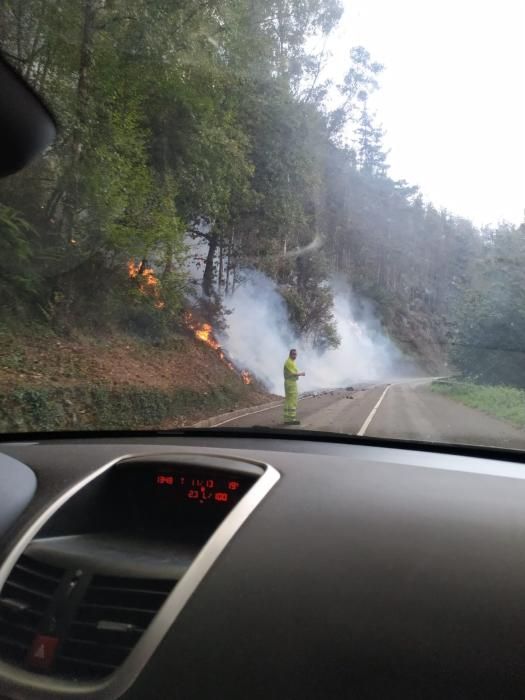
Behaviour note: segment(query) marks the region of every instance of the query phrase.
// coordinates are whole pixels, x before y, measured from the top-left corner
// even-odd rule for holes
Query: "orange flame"
[[[253,379],[252,375],[247,371],[249,370],[243,370],[241,373],[241,377],[244,384],[248,385],[252,383]]]
[[[216,351],[221,361],[225,363],[231,371],[237,371],[232,362],[228,360],[220,344],[214,336],[212,326],[207,323],[198,324],[193,318],[192,314],[189,311],[184,314],[184,322],[193,332],[195,337],[209,346]],[[247,370],[243,370],[240,374],[242,381],[246,384],[251,384],[253,380],[251,376]]]
[[[133,259],[128,262],[128,272],[130,279],[137,279],[139,291],[143,294],[154,298],[154,304],[155,308],[161,309],[165,307],[165,303],[160,297],[160,293],[158,287],[159,281],[155,274],[153,269],[143,266],[144,263],[136,264]]]
[[[197,338],[206,343],[216,350],[220,349],[220,344],[216,340],[213,335],[213,330],[210,324],[204,323],[200,328],[194,329],[195,335]]]

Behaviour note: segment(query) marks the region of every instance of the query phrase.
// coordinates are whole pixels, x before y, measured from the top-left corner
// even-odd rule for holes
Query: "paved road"
[[[301,421],[300,429],[324,430],[381,437],[402,438],[429,441],[486,445],[525,449],[525,431],[433,392],[430,388],[431,379],[419,379],[380,385],[352,391],[339,390],[301,399],[298,414]],[[273,427],[282,427],[282,406],[268,410],[256,412],[227,421],[228,427],[261,425]]]

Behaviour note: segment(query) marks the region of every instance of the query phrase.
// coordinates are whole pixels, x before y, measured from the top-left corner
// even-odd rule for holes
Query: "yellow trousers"
[[[285,423],[297,420],[298,389],[297,384],[297,380],[293,379],[286,379],[285,384],[284,421]]]

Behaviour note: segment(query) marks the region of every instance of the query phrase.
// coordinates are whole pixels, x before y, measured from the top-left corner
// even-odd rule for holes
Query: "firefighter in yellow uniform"
[[[285,390],[284,413],[284,423],[288,425],[299,425],[300,421],[297,418],[298,390],[298,377],[305,376],[305,372],[300,372],[297,367],[295,362],[297,355],[296,349],[291,349],[288,357],[284,364],[284,386]]]

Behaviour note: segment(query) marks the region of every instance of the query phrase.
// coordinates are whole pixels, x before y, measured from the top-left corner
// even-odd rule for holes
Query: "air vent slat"
[[[10,580],[6,582],[6,587],[13,588],[19,591],[22,591],[31,595],[37,596],[45,601],[49,600],[51,596],[48,592],[44,592],[14,580]]]
[[[74,644],[85,645],[93,648],[97,646],[97,642],[96,641],[81,639],[73,637],[68,638],[68,643]],[[117,652],[128,653],[132,645],[104,644],[105,648],[108,649],[114,650]]]
[[[40,616],[45,612],[49,603],[50,597],[40,597],[28,591],[12,585],[10,581],[7,581],[2,591],[2,597],[14,599],[21,603],[27,604],[26,611],[35,613]]]
[[[116,666],[121,664],[130,652],[131,647],[125,647],[110,645],[99,645],[93,642],[85,642],[69,639],[63,648],[61,656],[75,659],[84,660],[90,663],[101,663]]]
[[[131,588],[124,586],[111,586],[93,585],[89,588],[91,593],[99,592],[104,593],[127,594],[149,595],[156,596],[166,596],[166,591],[143,588]]]
[[[80,666],[84,669],[89,669],[98,671],[95,675],[99,676],[106,675],[116,669],[118,665],[88,660],[86,659],[71,657],[73,656],[60,655],[57,660],[57,668],[63,671],[67,671],[72,670],[71,667]]]
[[[136,591],[140,593],[141,589],[167,594],[172,590],[175,584],[174,580],[149,579],[118,577],[114,577],[98,575],[93,578],[91,586],[92,589],[101,588]]]
[[[96,632],[100,631],[99,630],[97,622],[93,622],[82,620],[76,620],[73,624],[75,626],[79,626],[87,630],[91,630]],[[134,631],[141,634],[146,630],[135,625],[134,627]]]
[[[23,664],[31,647],[43,616],[46,612],[53,597],[60,583],[61,573],[60,569],[42,564],[26,556],[22,556],[12,570],[2,590],[0,598],[0,658],[4,658],[13,663]]]
[[[6,614],[0,609],[0,619],[3,625],[16,620],[16,626],[22,627],[27,626],[35,629],[42,615],[40,611],[29,609],[31,608],[25,608],[22,612],[14,617]]]
[[[61,615],[69,610],[73,617],[70,624],[60,636],[60,648],[51,674],[78,680],[91,680],[107,676],[123,663],[157,613],[176,584],[173,580],[120,577],[97,575],[83,579],[83,598],[78,602],[58,590],[66,572],[23,555],[14,567],[1,593],[4,603],[0,608],[0,657],[23,666],[43,620],[53,603]]]
[[[48,573],[43,573],[34,569],[30,567],[26,564],[18,563],[14,568],[14,572],[21,571],[30,576],[44,580],[48,581],[51,583],[57,584],[60,580],[60,574],[53,576]]]
[[[4,617],[0,617],[0,625],[1,635],[5,635],[9,632],[9,635],[16,634],[34,635],[36,631],[36,626],[25,624],[20,620],[16,618],[16,622],[10,620]]]
[[[122,632],[99,629],[95,623],[86,623],[78,621],[73,624],[70,632],[71,638],[75,638],[79,640],[101,644],[113,644],[117,645],[122,644],[133,646],[143,634],[145,628],[140,628],[136,627],[132,630],[124,633]]]
[[[84,597],[77,610],[77,614],[70,628],[68,637],[60,653],[60,662],[57,666],[57,670],[64,675],[74,674],[76,678],[91,679],[102,677],[122,664],[154,617],[175,585],[175,581],[124,578],[97,575],[91,580]]]
[[[28,569],[24,567],[15,566],[10,576],[10,580],[22,585],[26,585],[30,588],[34,588],[51,596],[56,589],[59,581],[47,576],[44,577],[39,574],[35,574]]]
[[[0,642],[0,656],[13,662],[23,662],[31,645],[34,636],[34,632],[30,632],[5,625],[2,621],[1,625]]]
[[[83,602],[80,607],[83,608],[88,608],[101,611],[106,610],[116,611],[119,613],[127,613],[134,614],[136,613],[149,615],[153,615],[158,611],[153,608],[128,607],[119,605],[105,604],[93,602]],[[161,604],[164,601],[160,601]]]
[[[36,576],[46,577],[54,579],[57,583],[61,578],[64,572],[61,568],[40,562],[26,555],[22,555],[14,568],[23,568],[27,570],[32,574]]]
[[[92,605],[86,605],[82,604],[79,608],[77,618],[78,621],[84,621],[91,622],[96,624],[102,620],[109,620],[117,622],[121,622],[144,628],[148,626],[156,611],[143,611],[135,609],[125,608],[118,609],[110,606]]]
[[[140,601],[140,610],[156,612],[166,597],[166,593],[152,592],[147,592],[142,590],[116,589],[101,588],[93,589],[91,587],[86,596],[85,603],[87,604],[122,609],[138,609],[137,601]]]
[[[0,649],[5,645],[15,647],[24,651],[27,651],[27,646],[26,641],[20,641],[11,637],[7,637],[2,634],[0,637]]]

